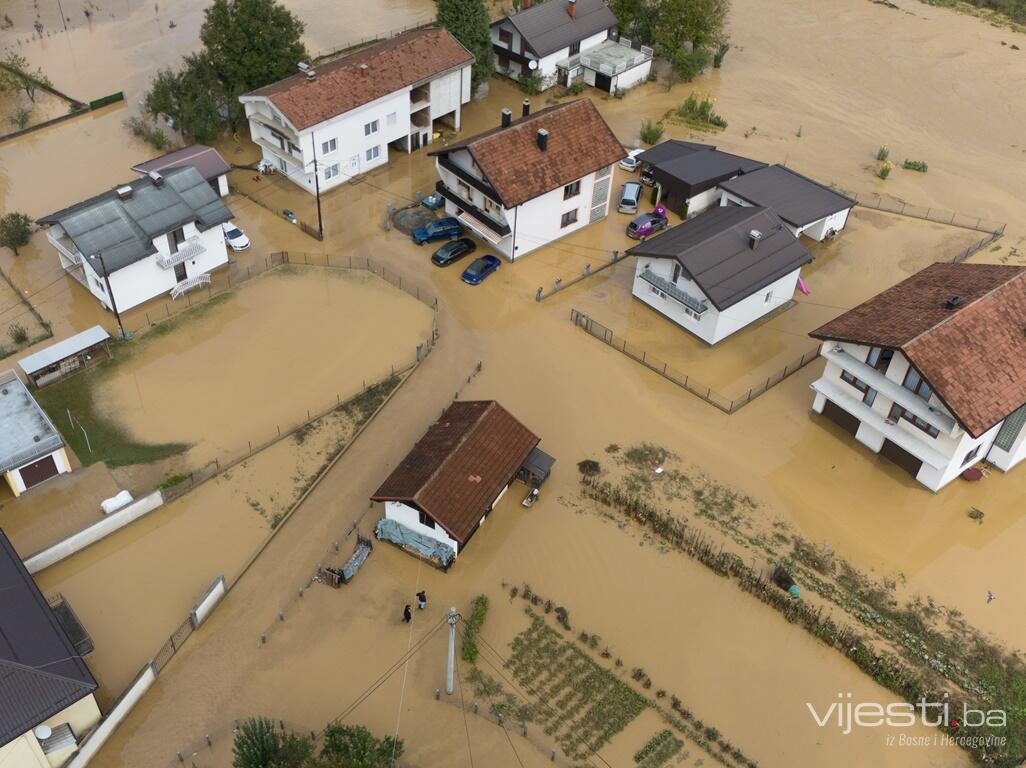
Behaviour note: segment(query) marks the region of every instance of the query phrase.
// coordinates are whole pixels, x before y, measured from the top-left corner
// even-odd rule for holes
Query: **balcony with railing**
[[[480,178],[451,160],[445,156],[439,156],[437,159],[439,167],[451,173],[469,186],[479,191],[484,195],[495,201],[499,200],[498,194],[491,186]]]
[[[446,186],[444,182],[438,181],[436,185],[436,191],[444,197],[452,202],[474,219],[502,238],[510,234],[511,230],[508,224],[490,215]]]
[[[179,247],[176,253],[167,254],[159,253],[156,259],[157,265],[164,269],[171,269],[176,265],[199,257],[206,253],[206,249],[199,236],[194,236],[185,240]]]
[[[708,306],[704,301],[692,296],[681,289],[674,283],[656,274],[650,270],[644,269],[639,276],[651,285],[685,306],[693,312],[700,315],[708,310]]]
[[[608,40],[599,45],[586,51],[575,57],[557,62],[557,66],[566,69],[570,61],[576,58],[575,64],[609,76],[614,76],[640,65],[653,58],[653,50],[645,45],[637,49],[632,48],[630,40],[622,39],[618,41]]]
[[[280,133],[286,138],[296,142],[298,141],[298,136],[292,129],[285,125],[283,121],[266,115],[260,112],[253,112],[248,118],[250,121],[255,122],[273,131]]]
[[[209,285],[211,281],[211,276],[205,273],[187,279],[176,284],[169,293],[173,301],[182,295],[202,285]]]
[[[54,236],[52,228],[47,230],[47,239],[61,255],[65,259],[72,265],[77,265],[81,263],[82,255],[78,250],[73,241],[65,234],[58,236]]]
[[[430,86],[425,84],[412,89],[410,93],[410,110],[411,114],[424,109],[430,106]]]

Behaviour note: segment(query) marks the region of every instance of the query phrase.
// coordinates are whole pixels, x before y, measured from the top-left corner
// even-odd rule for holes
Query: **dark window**
[[[867,356],[866,363],[880,371],[881,373],[885,373],[893,357],[893,349],[883,349],[879,347],[872,347]]]
[[[569,55],[571,56],[576,55],[580,53],[580,41],[576,41],[570,45],[569,50]]]
[[[561,227],[564,228],[572,224],[577,222],[578,213],[576,209],[562,214]]]
[[[895,403],[890,410],[889,419],[895,420],[902,418],[911,423],[924,432],[935,438],[939,435],[939,430],[934,427],[924,420],[900,406]]]
[[[682,269],[680,263],[678,262],[674,264],[673,271],[673,275],[672,282],[676,284],[680,277]]]
[[[424,512],[420,510],[419,515],[419,523],[430,528],[434,528],[434,523],[433,519]]]
[[[184,228],[179,228],[168,234],[168,241],[170,253],[175,254],[178,252],[179,248],[185,241]]]
[[[903,382],[903,386],[924,400],[928,403],[933,393],[932,389],[929,385],[914,368],[910,367]]]
[[[564,187],[564,200],[569,199],[580,194],[580,181],[576,181]]]
[[[975,460],[979,453],[981,448],[981,444],[977,444],[972,450],[967,453],[961,465],[964,466]]]
[[[875,389],[869,388],[865,393],[863,397],[863,402],[867,405],[871,407],[874,403],[877,392]]]
[[[512,34],[509,30],[501,29],[499,31],[499,42],[503,44],[508,48],[511,48],[512,40]]]
[[[865,393],[870,389],[868,385],[844,369],[841,374],[841,379],[852,386]]]

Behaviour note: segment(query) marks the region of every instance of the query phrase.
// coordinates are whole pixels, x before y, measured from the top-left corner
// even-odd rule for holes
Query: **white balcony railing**
[[[209,285],[211,281],[210,274],[202,274],[187,279],[176,284],[169,293],[173,300],[193,289],[202,285]]]
[[[74,264],[79,264],[81,261],[81,255],[70,239],[65,236],[59,238],[55,237],[50,231],[47,231],[47,239],[60,253],[64,257]]]
[[[176,253],[170,254],[158,254],[156,261],[159,266],[164,269],[169,269],[184,261],[197,258],[206,253],[206,249],[201,240],[197,235],[189,238],[181,245]]]

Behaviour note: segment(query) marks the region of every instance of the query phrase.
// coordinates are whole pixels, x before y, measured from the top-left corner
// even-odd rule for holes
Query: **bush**
[[[729,43],[721,43],[713,57],[713,67],[717,69],[720,68],[723,60],[730,47]]]
[[[893,167],[891,163],[885,162],[877,172],[878,177],[882,180],[886,180],[888,177]]]
[[[25,128],[30,124],[32,111],[31,109],[23,106],[19,106],[14,111],[9,118],[12,125],[20,130]]]
[[[584,87],[584,83],[579,80],[570,85],[568,89],[567,89],[570,94],[575,95],[579,95],[583,93]]]
[[[17,345],[23,345],[28,341],[29,335],[25,327],[16,321],[11,323],[8,329],[8,334],[12,341]]]
[[[489,603],[487,596],[480,595],[474,599],[470,617],[464,623],[464,629],[461,654],[464,660],[472,663],[476,661],[479,655],[479,651],[476,640],[487,614]]]
[[[691,124],[699,127],[706,126],[712,126],[718,128],[727,128],[727,122],[713,110],[714,100],[708,95],[700,99],[693,91],[682,104],[676,110],[677,117]]]
[[[888,160],[889,154],[889,149],[887,145],[882,145],[878,150],[876,158],[879,161],[884,162]]]
[[[319,761],[313,763],[313,767],[336,768],[389,768],[395,765],[404,752],[403,742],[390,736],[376,738],[366,727],[355,725],[331,725],[324,730],[324,742]],[[268,768],[279,768],[276,764]]]
[[[526,74],[521,74],[518,79],[521,88],[529,94],[535,95],[541,92],[543,83],[543,77],[541,73],[537,71],[532,71]]]
[[[585,476],[597,476],[602,470],[598,461],[587,459],[589,460],[583,460],[578,463],[577,467],[580,473]]]
[[[134,116],[125,121],[125,127],[129,129],[134,135],[145,140],[157,149],[163,150],[169,145],[169,141],[165,133],[153,123],[143,118]]]
[[[266,718],[258,717],[244,721],[234,737],[232,768],[299,768],[305,765],[312,756],[313,748],[311,742],[294,734],[276,730],[274,722]]]
[[[927,163],[923,161],[915,161],[908,159],[906,159],[903,164],[903,169],[912,170],[925,173],[928,169]]]
[[[655,123],[650,120],[646,120],[641,123],[640,136],[642,142],[651,145],[658,143],[661,139],[665,130],[661,123]]]

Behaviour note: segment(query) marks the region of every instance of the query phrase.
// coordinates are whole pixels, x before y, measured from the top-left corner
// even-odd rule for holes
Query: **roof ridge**
[[[23,671],[33,675],[61,681],[71,683],[77,687],[90,691],[95,690],[95,686],[69,676],[50,672],[6,658],[0,658],[0,667],[7,666]],[[60,663],[64,661],[73,661],[82,657],[76,655],[50,662],[47,664],[53,664]]]
[[[447,464],[451,461],[453,457],[465,443],[470,435],[479,425],[483,419],[498,403],[494,400],[486,401],[480,400],[476,401],[472,400],[470,401],[458,401],[464,403],[488,402],[488,404],[463,434],[457,442],[435,469],[420,486],[415,494],[411,498],[417,501],[421,492],[432,483],[432,482]],[[452,403],[450,408],[456,403]]]
[[[996,292],[1016,280],[1026,277],[1026,268],[1020,268],[1021,270],[1000,284],[995,286],[960,309],[955,309],[950,315],[939,322],[921,331],[915,336],[903,343],[899,348],[903,351],[910,345],[950,322],[971,309],[977,306],[984,300],[989,298]],[[1005,265],[987,265],[991,266],[1007,266]],[[945,262],[936,262],[942,264]]]
[[[711,211],[726,210],[752,211],[751,213],[731,224],[725,229],[720,229],[712,232],[685,249],[675,258],[679,258],[679,255],[686,253],[706,244],[711,240],[721,237],[729,232],[733,232],[745,222],[749,221],[756,216],[771,210],[763,206],[745,206],[741,207],[731,206],[719,206]],[[686,220],[677,226],[684,226],[689,220]]]

